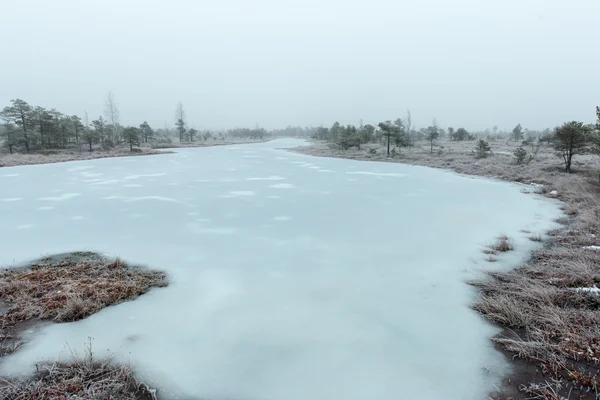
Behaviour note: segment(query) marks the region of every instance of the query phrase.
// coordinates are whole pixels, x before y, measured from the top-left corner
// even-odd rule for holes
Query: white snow
[[[403,177],[407,176],[407,174],[399,173],[384,173],[380,172],[364,171],[355,171],[353,172],[346,172],[346,174],[365,175],[377,176],[382,177]]]
[[[593,287],[589,287],[575,288],[574,290],[578,292],[585,292],[595,294],[600,294],[600,288],[598,288],[595,284]]]
[[[159,177],[164,176],[167,174],[165,173],[154,173],[152,174],[144,174],[130,175],[123,178],[125,180],[134,180],[147,177]]]
[[[162,196],[144,196],[140,197],[135,197],[126,199],[125,202],[130,202],[149,201],[159,201],[163,202],[180,203],[180,201],[174,198]]]
[[[274,181],[285,180],[286,178],[279,176],[270,176],[266,177],[252,177],[245,179],[248,181]]]
[[[583,248],[589,250],[596,251],[600,251],[600,246],[592,245],[588,246],[584,246]]]
[[[32,228],[35,225],[31,224],[21,224],[16,226],[16,229],[20,230]]]
[[[46,197],[40,198],[37,200],[48,201],[64,201],[72,199],[81,196],[81,193],[66,193],[62,195],[54,197]]]
[[[268,186],[271,188],[284,189],[290,189],[294,188],[294,185],[292,184],[287,183],[283,183],[281,184],[276,184]]]
[[[257,194],[253,191],[231,191],[227,194],[220,197],[222,197],[226,198],[237,197],[247,197],[254,196]]]
[[[446,171],[400,165],[311,157],[277,149],[301,145],[305,142],[288,139],[236,147],[243,151],[253,151],[265,162],[256,165],[228,147],[176,149],[177,153],[153,157],[118,158],[76,162],[78,167],[94,166],[94,172],[106,174],[104,184],[88,183],[72,163],[10,168],[22,176],[4,188],[3,197],[23,198],[16,202],[0,202],[2,225],[12,229],[0,230],[0,266],[14,265],[47,254],[87,249],[121,256],[128,261],[166,270],[172,283],[167,288],[155,289],[133,301],[110,307],[82,321],[44,326],[27,345],[1,362],[0,373],[30,373],[36,360],[71,357],[67,345],[81,353],[88,337],[93,337],[96,356],[114,354],[117,360],[132,361],[140,378],[161,389],[163,398],[308,400],[421,399],[479,400],[486,397],[509,367],[488,339],[498,331],[470,308],[475,294],[466,283],[482,265],[469,260],[481,258],[480,248],[502,232],[515,240],[515,251],[501,261],[518,263],[536,244],[518,232],[526,226],[539,233],[557,226],[551,221],[560,216],[557,202],[545,197],[520,194],[521,186],[493,180],[467,178]],[[280,156],[334,171],[355,171],[359,174],[321,173],[276,159]],[[54,201],[55,211],[35,212],[39,198]],[[224,200],[220,195],[240,192],[253,194]],[[248,178],[286,177],[285,183]],[[122,184],[144,182],[143,186],[124,190]],[[54,190],[62,190],[60,197],[46,197]],[[189,186],[199,181],[211,181],[194,188]],[[69,219],[74,216],[85,218],[79,223]],[[233,173],[238,182],[227,182]]]

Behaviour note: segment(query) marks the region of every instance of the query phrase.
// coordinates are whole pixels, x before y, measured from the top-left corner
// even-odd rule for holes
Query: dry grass
[[[600,252],[585,246],[600,246],[600,187],[597,183],[600,157],[576,156],[575,173],[565,174],[562,170],[561,160],[548,148],[544,148],[530,165],[516,165],[511,153],[518,144],[490,142],[495,154],[485,159],[475,160],[469,143],[443,142],[444,148],[441,153],[430,155],[428,150],[418,146],[394,158],[387,157],[380,145],[373,145],[374,151],[368,148],[344,152],[320,142],[297,150],[303,153],[321,156],[330,156],[366,160],[398,162],[450,169],[462,173],[494,177],[530,185],[524,192],[537,192],[562,201],[566,217],[558,220],[564,227],[550,232],[544,248],[534,253],[528,262],[510,271],[488,273],[488,279],[470,282],[482,292],[474,308],[489,320],[506,328],[504,334],[492,339],[501,347],[515,356],[535,365],[545,373],[545,377],[530,375],[531,382],[516,387],[529,399],[600,399],[597,389],[600,385],[600,289],[600,256]],[[484,251],[489,257],[512,248],[511,241],[503,235]],[[542,241],[541,235],[531,235],[530,241]]]
[[[0,271],[0,300],[9,304],[8,310],[0,316],[0,357],[16,351],[22,343],[18,336],[19,328],[29,321],[50,320],[56,322],[64,322],[80,320],[108,306],[132,299],[145,293],[153,287],[162,287],[167,285],[166,275],[162,272],[129,266],[120,259],[107,259],[93,253],[84,252],[58,256],[49,256],[25,268],[15,268]],[[72,360],[67,363],[39,363],[33,376],[23,380],[0,378],[0,398],[9,400],[80,399],[113,399],[117,400],[142,399],[147,400],[156,399],[155,393],[144,384],[137,381],[130,366],[112,363],[110,359],[94,360],[91,341],[83,358],[72,352]]]
[[[542,242],[542,236],[538,234],[539,235],[533,235],[529,236],[529,240],[530,240],[534,242]]]
[[[500,235],[496,240],[490,247],[493,251],[498,252],[503,252],[512,251],[514,248],[513,242],[505,235]]]
[[[64,363],[52,363],[46,362],[37,364],[35,373],[27,379],[0,379],[0,398],[7,400],[84,399],[145,400],[156,400],[155,391],[136,379],[130,366],[122,364],[114,363],[108,358],[98,360],[94,358],[91,339],[84,356],[80,357],[72,351],[72,361]]]
[[[493,254],[489,254],[487,258],[486,257],[486,261],[491,262],[496,262],[497,260],[497,259]]]
[[[528,385],[521,385],[520,390],[528,395],[528,399],[551,400],[568,400],[570,397],[564,397],[559,393],[564,389],[564,385],[561,379],[554,379],[541,383],[531,383]]]
[[[11,305],[7,312],[0,316],[0,328],[33,319],[51,320],[57,322],[74,321],[85,318],[103,308],[138,296],[146,292],[152,287],[162,287],[167,285],[165,273],[139,268],[131,268],[120,259],[110,260],[98,257],[85,257],[79,260],[64,260],[54,263],[36,263],[26,268],[8,269],[0,272],[0,299],[7,302]]]
[[[149,148],[138,148],[135,152],[131,152],[128,148],[116,148],[108,150],[95,150],[91,153],[84,148],[80,151],[74,150],[60,150],[42,153],[28,153],[0,154],[0,167],[7,167],[25,165],[56,163],[71,161],[78,161],[105,158],[122,157],[165,154],[170,153]]]

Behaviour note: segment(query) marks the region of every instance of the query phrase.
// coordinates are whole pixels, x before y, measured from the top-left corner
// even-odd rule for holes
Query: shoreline
[[[472,308],[488,321],[503,330],[491,339],[495,348],[503,354],[512,371],[502,379],[502,387],[487,395],[492,400],[509,400],[523,398],[558,399],[572,395],[579,399],[596,399],[593,388],[600,386],[599,369],[596,361],[600,355],[600,347],[590,342],[588,358],[578,356],[577,348],[584,348],[589,333],[600,327],[600,316],[594,315],[584,322],[576,318],[579,314],[594,313],[595,308],[585,309],[588,302],[597,300],[588,297],[597,295],[585,287],[595,287],[596,279],[600,284],[600,274],[576,282],[566,281],[578,261],[592,270],[595,262],[600,262],[600,251],[588,251],[597,243],[595,234],[600,228],[600,201],[591,199],[600,193],[594,172],[587,168],[585,172],[566,174],[553,164],[560,165],[560,160],[549,153],[536,164],[517,166],[512,163],[512,151],[502,152],[487,159],[475,159],[464,142],[459,149],[455,143],[448,143],[449,150],[435,153],[420,149],[404,150],[401,155],[387,156],[382,146],[375,144],[361,149],[341,150],[323,141],[312,141],[310,145],[293,148],[288,151],[314,156],[367,161],[397,163],[442,169],[463,175],[484,177],[535,186],[537,193],[561,202],[564,216],[557,220],[561,227],[549,232],[540,249],[532,251],[529,258],[505,271],[488,273],[488,280],[468,282],[478,290],[478,298]],[[560,315],[554,323],[560,325],[555,329],[547,328],[539,321],[548,316],[535,317],[535,312]],[[534,295],[556,296],[555,304],[548,305]],[[520,313],[522,318],[511,320],[511,313]],[[571,297],[561,303],[558,298]],[[529,297],[527,291],[537,291]],[[515,302],[507,306],[505,300]],[[576,303],[580,308],[569,308]],[[588,209],[580,209],[583,203]],[[540,237],[529,240],[541,241]],[[600,307],[600,293],[597,301]],[[519,291],[526,293],[520,296]]]
[[[204,143],[197,142],[193,143],[174,144],[174,143],[165,144],[164,147],[160,144],[153,147],[136,147],[132,153],[128,147],[120,147],[107,150],[96,149],[91,152],[84,149],[80,151],[75,149],[56,150],[45,152],[40,152],[4,154],[0,154],[0,169],[21,166],[51,164],[75,161],[83,161],[99,159],[170,154],[174,154],[176,149],[199,148],[235,145],[259,143],[263,143],[273,139],[267,139],[263,140],[247,140]]]

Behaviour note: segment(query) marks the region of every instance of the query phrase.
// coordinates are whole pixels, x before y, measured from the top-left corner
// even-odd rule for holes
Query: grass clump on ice
[[[154,287],[163,287],[167,285],[166,275],[162,272],[129,266],[119,258],[109,259],[92,254],[81,257],[67,257],[54,261],[36,263],[24,268],[6,269],[0,272],[0,299],[10,305],[8,311],[0,316],[0,327],[4,327],[32,319],[49,320],[56,322],[64,322],[77,321],[95,313],[105,307],[138,297]]]
[[[22,343],[19,333],[27,323],[43,320],[58,322],[70,322],[84,319],[105,307],[133,299],[147,292],[153,287],[164,287],[169,283],[164,272],[130,266],[120,259],[109,259],[93,253],[83,252],[46,257],[25,267],[0,270],[0,302],[7,304],[6,312],[0,314],[0,358],[18,350]],[[43,362],[36,364],[36,372],[26,379],[0,378],[0,398],[10,400],[81,399],[148,400],[156,399],[155,392],[135,378],[131,366],[112,362],[111,358],[99,359],[94,358],[91,341],[83,358],[72,352],[72,360],[68,362]]]
[[[92,347],[92,341],[90,340],[84,356],[80,357],[72,351],[72,359],[68,362],[45,362],[36,364],[36,372],[27,379],[0,379],[0,398],[7,400],[35,400],[58,399],[101,399],[124,400],[156,400],[156,391],[136,379],[130,366],[123,364],[113,363],[110,358],[96,359],[93,354]]]

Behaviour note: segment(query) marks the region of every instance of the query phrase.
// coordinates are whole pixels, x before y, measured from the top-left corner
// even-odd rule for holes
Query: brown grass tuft
[[[533,235],[529,236],[529,240],[536,242],[541,242],[543,241],[541,235],[537,234],[539,235]]]
[[[106,307],[144,294],[152,287],[163,287],[167,285],[165,273],[140,268],[130,267],[120,259],[110,260],[102,258],[87,257],[77,261],[64,260],[54,263],[44,263],[34,264],[27,268],[9,269],[0,272],[0,299],[9,303],[11,306],[6,313],[0,316],[0,327],[32,319],[46,319],[58,322],[74,321],[82,319]]]
[[[28,379],[8,379],[0,378],[0,398],[7,400],[34,400],[57,399],[98,399],[133,400],[156,400],[155,391],[151,389],[145,384],[138,381],[133,374],[132,368],[128,365],[114,363],[108,358],[98,360],[94,358],[91,339],[84,357],[80,358],[72,351],[72,361],[63,363],[53,362],[55,363],[45,362],[36,364],[36,373]]]
[[[107,306],[133,299],[146,292],[152,287],[162,287],[167,285],[166,275],[162,272],[129,266],[119,258],[112,260],[101,257],[93,253],[81,252],[59,257],[46,256],[39,262],[24,268],[9,269],[0,271],[0,299],[10,305],[6,313],[0,315],[0,357],[14,353],[23,343],[17,334],[25,322],[45,319],[60,322],[81,320]],[[112,363],[110,359],[95,360],[93,356],[91,339],[83,359],[72,352],[72,360],[66,363],[46,362],[36,364],[36,373],[28,379],[10,379],[0,378],[0,398],[10,400],[78,399],[155,400],[157,396],[146,385],[137,381],[130,366]]]
[[[511,240],[505,235],[500,235],[496,240],[490,247],[493,250],[497,252],[505,252],[510,251],[514,249],[514,246]]]

